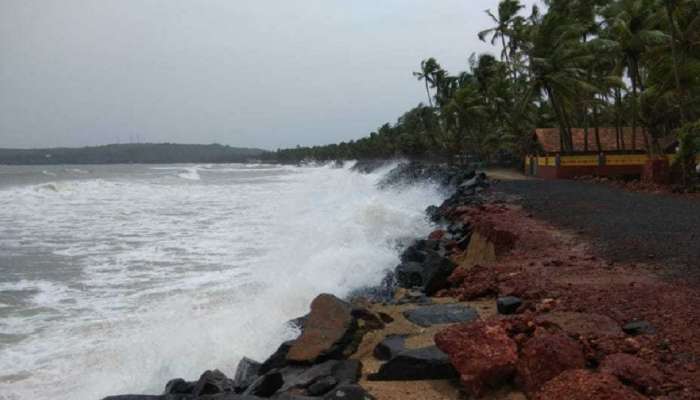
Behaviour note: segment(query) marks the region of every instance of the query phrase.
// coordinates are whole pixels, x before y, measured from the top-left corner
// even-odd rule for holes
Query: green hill
[[[169,143],[155,144],[146,143],[142,144],[115,144],[100,146],[77,148],[19,149],[0,149],[0,164],[21,165],[52,164],[106,164],[129,163],[219,163],[246,162],[262,158],[268,151],[252,148],[238,148],[216,144],[206,145],[173,144]]]

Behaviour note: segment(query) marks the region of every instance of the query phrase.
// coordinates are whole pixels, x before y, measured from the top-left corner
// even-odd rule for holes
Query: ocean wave
[[[132,179],[109,180],[91,179],[61,182],[57,197],[51,189],[19,188],[2,192],[0,224],[13,224],[13,239],[27,238],[45,254],[35,259],[34,271],[49,266],[42,278],[0,283],[0,291],[19,287],[32,291],[30,307],[52,310],[26,318],[20,312],[2,320],[14,331],[31,332],[29,336],[3,350],[0,368],[8,376],[30,371],[20,380],[0,381],[0,393],[11,398],[60,399],[94,399],[116,393],[136,392],[161,393],[162,383],[173,377],[196,379],[205,369],[218,368],[231,376],[241,356],[263,359],[281,342],[295,335],[283,322],[307,313],[309,301],[322,291],[344,297],[354,289],[378,282],[397,262],[396,245],[407,236],[423,236],[432,229],[422,210],[439,200],[438,188],[425,184],[380,191],[376,185],[384,171],[362,175],[328,165],[302,168],[285,166],[261,179],[225,179],[242,174],[235,166],[215,165],[211,166],[167,166],[170,177],[193,171],[235,170],[221,173],[220,179],[204,179],[196,188],[176,179],[164,180],[156,173],[152,180]],[[37,251],[27,246],[24,261]],[[251,176],[264,169],[250,169]]]

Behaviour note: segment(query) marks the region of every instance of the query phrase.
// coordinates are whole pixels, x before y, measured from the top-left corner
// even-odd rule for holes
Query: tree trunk
[[[593,120],[595,132],[595,137],[596,145],[598,152],[602,152],[602,147],[601,145],[599,128],[598,113],[598,108],[596,104],[594,102],[593,109]],[[618,139],[618,147],[619,145],[619,137]]]
[[[429,84],[426,76],[425,79],[425,85],[428,98],[429,102],[431,108],[433,108],[432,97],[429,88]]]
[[[589,124],[588,111],[587,107],[584,106],[584,150],[586,153],[589,149],[589,144],[588,146],[589,140]]]
[[[621,89],[618,88],[615,90],[616,94],[616,103],[617,107],[616,120],[616,127],[618,131],[619,138],[620,144],[620,148],[617,150],[626,150],[625,139],[625,134],[624,130],[622,126],[622,96]]]
[[[635,61],[632,61],[632,63],[629,68],[630,68],[630,75],[632,86],[632,94],[633,92],[632,101],[632,150],[636,152],[636,144],[637,122],[638,107],[637,102],[637,85]]]
[[[548,85],[545,89],[548,96],[553,109],[559,122],[560,134],[559,143],[560,141],[560,152],[565,152],[565,142],[564,138],[566,134],[565,129],[565,123],[552,92]]]
[[[683,89],[681,85],[680,74],[678,68],[680,61],[678,55],[677,44],[676,27],[671,1],[667,0],[665,2],[670,25],[671,37],[671,46],[673,62],[673,69],[675,82],[679,97],[679,109],[681,120],[681,125],[683,125],[687,122],[685,110],[685,97]]]
[[[517,96],[517,87],[516,83],[517,79],[517,74],[508,54],[508,48],[506,44],[503,32],[501,32],[501,38],[503,49],[503,54],[505,58],[506,63],[511,69],[513,84],[512,92],[513,98],[514,103]]]
[[[648,133],[644,123],[641,119],[641,125],[642,130],[641,132],[647,154],[651,157],[653,156],[654,152],[649,140]],[[644,92],[645,88],[644,89],[644,85],[639,69],[639,63],[635,61],[635,74],[637,78],[638,86],[639,91]]]
[[[563,103],[563,102],[559,104],[561,113],[565,124],[566,134],[564,142],[568,152],[574,151],[572,131],[572,126],[571,121]]]

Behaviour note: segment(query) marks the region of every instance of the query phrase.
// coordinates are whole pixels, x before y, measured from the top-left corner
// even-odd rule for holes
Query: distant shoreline
[[[137,144],[115,144],[77,148],[64,148],[66,147],[35,149],[6,149],[0,148],[0,165],[60,165],[64,164],[83,165],[124,164],[172,164],[195,163],[233,163],[264,162],[263,158],[268,157],[273,153],[266,150],[254,148],[241,148],[215,144],[205,145],[193,144],[155,143],[139,143]]]

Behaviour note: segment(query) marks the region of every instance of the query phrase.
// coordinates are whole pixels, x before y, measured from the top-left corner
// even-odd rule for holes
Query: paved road
[[[629,192],[606,185],[574,181],[515,180],[496,183],[496,190],[521,197],[523,206],[536,216],[568,229],[576,230],[592,239],[611,261],[653,262],[668,267],[663,270],[673,276],[700,279],[700,201],[676,196]]]

